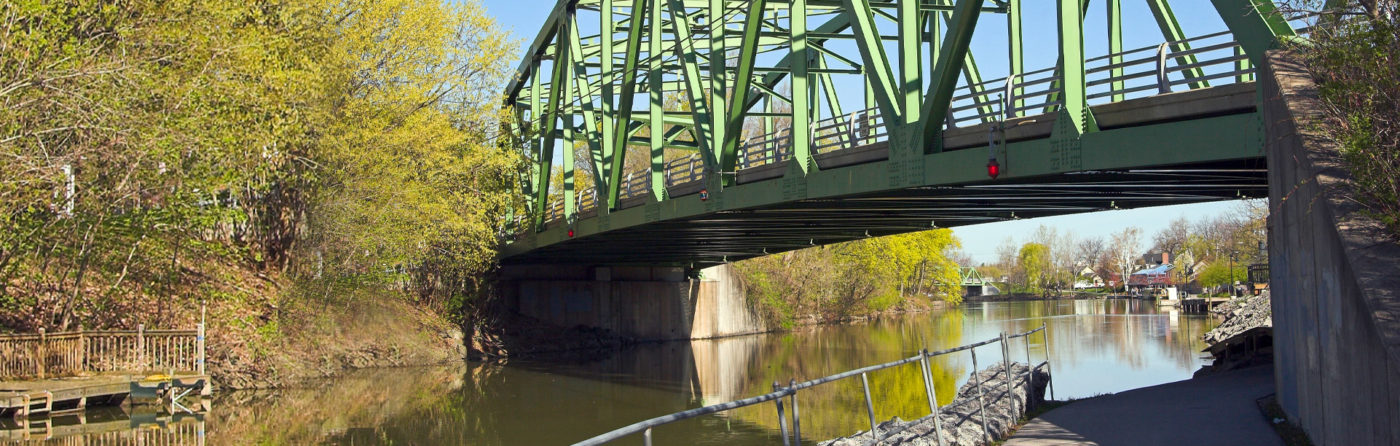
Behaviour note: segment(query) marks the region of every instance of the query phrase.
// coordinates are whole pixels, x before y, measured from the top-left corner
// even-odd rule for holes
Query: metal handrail
[[[1041,332],[1045,351],[1045,361],[1040,364],[1031,364],[1029,338],[1025,343],[1027,366],[1026,386],[1032,386],[1031,374],[1043,364],[1049,375],[1049,344],[1045,323],[1041,327],[1015,334],[1003,333],[997,337],[948,349],[930,352],[925,348],[914,356],[884,363],[872,365],[802,382],[791,381],[784,387],[775,382],[772,392],[748,398],[686,410],[637,422],[579,442],[573,446],[597,446],[641,432],[646,446],[652,446],[652,431],[655,427],[697,417],[773,401],[777,409],[780,430],[784,445],[801,444],[799,416],[796,397],[799,391],[831,382],[861,376],[871,427],[872,444],[904,430],[889,431],[882,435],[878,434],[867,375],[871,372],[918,362],[922,369],[922,376],[931,413],[915,422],[934,416],[938,444],[944,445],[941,423],[936,418],[939,412],[932,381],[929,358],[965,351],[972,353],[973,376],[977,381],[982,426],[986,435],[990,436],[981,394],[981,381],[977,377],[978,369],[975,351],[977,347],[1001,342],[1008,398],[1010,398],[1011,374],[1009,340]],[[790,443],[783,402],[783,397],[789,397],[792,410],[792,439]]]

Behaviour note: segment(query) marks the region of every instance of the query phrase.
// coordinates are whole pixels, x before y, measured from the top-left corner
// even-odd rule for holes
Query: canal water
[[[1078,300],[1074,301],[973,303],[937,312],[890,317],[864,323],[810,327],[791,332],[638,346],[603,359],[576,362],[512,361],[504,365],[472,364],[444,367],[369,370],[296,388],[261,392],[234,392],[218,396],[200,422],[209,444],[369,444],[566,445],[646,418],[770,392],[775,381],[805,380],[914,355],[919,348],[944,349],[1047,325],[1055,399],[1084,397],[1186,379],[1204,363],[1201,336],[1215,324],[1209,317],[1159,309],[1151,302],[1132,300]],[[770,403],[657,428],[654,433],[655,444],[727,445],[780,444],[775,407]],[[846,435],[869,427],[859,378],[824,385],[798,394],[804,443]],[[918,418],[928,411],[918,364],[870,373],[869,378],[877,419]],[[940,404],[947,403],[972,370],[971,358],[965,352],[936,358],[933,375]],[[978,362],[982,367],[1001,358],[1000,346],[978,348]],[[1037,363],[1047,354],[1039,334],[1031,336],[1030,355]],[[1011,345],[1013,360],[1025,361],[1026,345],[1016,339]],[[639,435],[614,444],[642,444]]]

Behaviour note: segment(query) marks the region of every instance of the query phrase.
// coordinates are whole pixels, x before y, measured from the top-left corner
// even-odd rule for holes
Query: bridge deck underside
[[[856,148],[847,151],[863,160],[799,178],[805,199],[773,199],[766,203],[703,207],[697,197],[679,198],[674,187],[669,200],[614,211],[610,225],[589,212],[575,225],[579,233],[574,239],[564,235],[565,225],[559,224],[507,246],[502,259],[505,264],[632,264],[707,265],[818,245],[927,229],[1078,213],[1267,196],[1266,168],[1260,144],[1253,83],[1120,102],[1093,108],[1104,130],[1084,139],[1072,159],[1055,153],[1049,140],[1054,115],[1035,116],[1008,122],[1007,144],[1001,156],[1006,174],[994,181],[984,175],[987,130],[986,125],[946,132],[944,152],[924,156],[926,182],[908,187],[864,186],[868,183],[882,183],[890,167],[885,146]],[[766,166],[738,173],[745,189],[792,187],[791,170]],[[664,206],[679,199],[683,205]]]
[[[926,229],[1078,213],[1266,196],[1267,181],[1262,158],[1160,169],[1068,174],[976,185],[919,187],[851,197],[801,200],[757,209],[728,211],[619,229],[547,246],[505,260],[509,263],[630,264],[674,264],[680,259],[722,259],[735,260],[806,247]]]

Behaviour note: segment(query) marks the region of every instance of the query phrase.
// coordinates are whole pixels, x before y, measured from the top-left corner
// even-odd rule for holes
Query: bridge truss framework
[[[1205,36],[1185,37],[1167,0],[1146,0],[1164,40],[1156,47],[1123,49],[1120,0],[1106,0],[1109,56],[1084,57],[1084,21],[1089,1],[1057,0],[1059,64],[1030,72],[1023,67],[1022,0],[883,1],[879,0],[562,0],[555,6],[508,87],[506,105],[515,115],[512,149],[526,152],[534,166],[520,175],[522,188],[532,199],[502,255],[507,263],[677,264],[706,265],[814,245],[935,227],[1123,208],[1265,195],[1261,127],[1250,75],[1266,50],[1295,33],[1266,0],[1212,0],[1229,31]],[[983,81],[968,46],[979,21],[1006,20],[1008,78]],[[842,110],[833,76],[863,77],[865,108]],[[646,170],[625,173],[629,146],[648,156]],[[596,12],[598,34],[584,35],[579,11]],[[560,185],[551,188],[556,145],[564,147]],[[575,143],[586,145],[588,156],[579,164],[570,152]],[[984,167],[994,159],[1002,175],[990,180]],[[853,42],[858,56],[837,49],[839,42]],[[690,153],[667,160],[667,150]],[[586,175],[590,188],[575,188]]]

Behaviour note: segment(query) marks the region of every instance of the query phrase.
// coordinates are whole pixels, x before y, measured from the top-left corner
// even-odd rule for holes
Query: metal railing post
[[[920,349],[921,361],[920,360],[921,374],[925,388],[927,401],[930,409],[930,414],[936,414],[936,409],[937,409],[930,378],[929,366],[927,362],[927,349]]]
[[[1031,360],[1029,335],[1024,337],[1024,341],[1027,364],[1026,382],[1027,408],[1028,412],[1034,403],[1032,396],[1031,396],[1034,388],[1032,382],[1034,365]]]
[[[1171,93],[1170,83],[1166,69],[1168,43],[1165,42],[1158,46],[1156,65],[1156,77],[1158,85],[1159,94]]]
[[[1003,114],[1007,119],[1016,117],[1015,97],[1014,90],[1016,74],[1008,75],[1004,91]]]
[[[971,354],[973,365],[973,376],[974,384],[978,392],[978,398],[980,419],[984,434],[985,440],[990,443],[991,439],[988,423],[986,417],[984,397],[979,372],[974,348],[969,350]]]
[[[774,399],[777,412],[777,417],[783,444],[785,446],[791,446],[789,440],[788,432],[783,404],[782,398],[780,397]],[[777,393],[781,388],[776,380],[772,384],[773,391]]]
[[[1042,326],[1042,333],[1045,352],[1047,371],[1047,382],[1050,393],[1051,400],[1054,400],[1053,381],[1053,376],[1051,362],[1051,355],[1048,340],[1048,330],[1045,329],[1046,325],[1043,321]]]
[[[862,382],[867,409],[871,428],[870,431],[871,436],[874,441],[878,441],[879,439],[875,416],[873,410],[873,404],[869,388],[867,373],[861,373]]]
[[[929,360],[927,347],[920,350],[921,356],[921,366],[931,413],[935,426],[935,433],[937,437],[937,442],[939,446],[943,446],[944,442],[939,411],[938,410],[936,389],[933,383],[932,375],[932,367]]]
[[[1010,352],[1008,338],[1005,332],[1001,332],[1001,345],[1004,370],[1006,395],[1008,400],[1008,408],[1013,415],[1012,419],[1017,418],[1014,416],[1017,406],[1012,390],[1011,375],[1011,362],[1009,356]]]
[[[856,139],[856,132],[857,112],[853,112],[848,116],[847,127],[847,141],[849,145],[848,149],[857,146]]]
[[[652,428],[648,427],[645,431],[643,435],[644,439],[644,446],[652,446]]]
[[[801,445],[800,429],[800,418],[797,400],[797,391],[794,389],[790,400],[793,431],[793,444],[799,446]],[[795,388],[796,384],[795,378],[790,379],[789,388]]]

